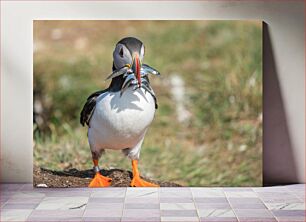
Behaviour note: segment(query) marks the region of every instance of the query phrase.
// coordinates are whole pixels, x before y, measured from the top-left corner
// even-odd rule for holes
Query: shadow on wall
[[[285,110],[282,97],[273,51],[273,48],[270,37],[268,24],[263,23],[263,119],[264,117],[263,126],[263,180],[264,186],[282,184],[297,183],[298,181],[295,163],[293,153],[286,116]]]

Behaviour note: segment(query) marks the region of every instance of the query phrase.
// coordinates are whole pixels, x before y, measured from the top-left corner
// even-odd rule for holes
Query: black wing
[[[156,96],[154,95],[156,94],[151,95],[153,96],[155,103],[155,109],[158,109],[158,105]]]
[[[86,102],[81,112],[80,117],[80,123],[84,126],[85,126],[85,122],[89,127],[89,123],[96,106],[96,101],[99,96],[105,92],[109,90],[107,89],[99,91],[98,91],[92,94],[88,97]]]
[[[153,96],[155,103],[155,109],[158,109],[158,105],[156,96],[150,85],[150,82],[148,76],[143,76],[145,77],[141,77],[143,78],[147,81],[145,82],[141,83],[145,85],[145,88],[146,86],[148,88],[148,93],[149,91],[152,96]],[[146,88],[145,89],[147,90]]]

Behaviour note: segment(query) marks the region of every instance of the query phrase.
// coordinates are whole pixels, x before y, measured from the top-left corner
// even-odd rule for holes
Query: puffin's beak
[[[132,67],[133,73],[134,73],[136,78],[138,82],[139,87],[141,87],[141,76],[140,74],[141,64],[140,62],[138,53],[135,53],[133,57],[133,62]]]

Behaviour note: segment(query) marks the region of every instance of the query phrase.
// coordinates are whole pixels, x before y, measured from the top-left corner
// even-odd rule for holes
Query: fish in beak
[[[133,60],[132,67],[131,67],[136,78],[137,79],[139,88],[141,87],[141,64],[138,53],[135,53],[133,56]]]

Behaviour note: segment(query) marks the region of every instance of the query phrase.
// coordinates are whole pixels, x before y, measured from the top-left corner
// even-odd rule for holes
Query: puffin
[[[106,187],[111,185],[112,178],[104,176],[100,173],[99,160],[106,149],[115,150],[120,150],[131,160],[133,177],[130,184],[131,187],[157,187],[158,185],[144,180],[140,176],[138,165],[142,144],[148,128],[153,121],[156,109],[158,108],[156,96],[150,84],[148,75],[161,75],[158,71],[150,66],[143,63],[145,52],[145,47],[142,41],[134,37],[125,37],[117,43],[113,52],[113,61],[112,72],[105,80],[112,80],[108,88],[93,93],[88,97],[80,115],[80,122],[83,126],[87,125],[88,129],[87,135],[92,157],[93,167],[95,174],[88,187]]]

